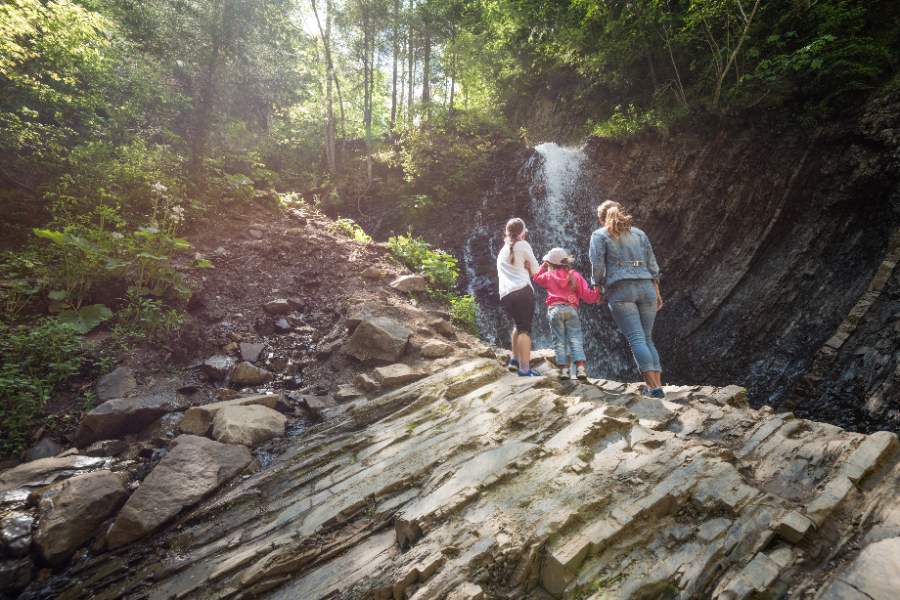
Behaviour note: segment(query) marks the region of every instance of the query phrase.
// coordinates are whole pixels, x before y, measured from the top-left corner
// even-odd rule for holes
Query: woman
[[[592,283],[605,286],[605,294],[613,317],[618,327],[627,338],[637,364],[646,383],[642,393],[648,397],[665,398],[661,385],[661,368],[659,356],[652,339],[652,331],[657,312],[663,305],[659,284],[660,270],[649,239],[643,231],[632,225],[632,218],[618,202],[605,201],[597,209],[598,222],[601,227],[592,233],[589,254],[592,266]]]
[[[531,282],[532,273],[536,272],[538,262],[527,239],[527,232],[523,219],[513,218],[507,222],[505,230],[505,242],[497,257],[500,303],[514,323],[511,339],[512,356],[509,362],[509,369],[518,371],[518,376],[540,376],[540,374],[530,369],[531,331],[534,309],[534,292]]]

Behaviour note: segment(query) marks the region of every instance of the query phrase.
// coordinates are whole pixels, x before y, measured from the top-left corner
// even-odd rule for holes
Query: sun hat
[[[574,259],[562,248],[552,248],[543,258],[543,260],[554,265],[562,265],[568,262],[573,262]]]

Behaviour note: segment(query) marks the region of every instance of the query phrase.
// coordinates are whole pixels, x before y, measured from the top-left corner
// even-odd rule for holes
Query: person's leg
[[[652,356],[648,347],[637,304],[633,302],[618,301],[609,303],[613,318],[617,325],[628,341],[638,367],[647,385],[651,387],[656,387],[653,379],[649,374],[652,369]]]
[[[653,381],[652,386],[654,389],[662,387],[661,378],[661,367],[659,355],[652,338],[653,329],[657,312],[657,304],[655,291],[651,281],[643,282],[641,295],[637,304],[643,330],[651,360],[650,369],[649,373]]]
[[[566,343],[566,332],[565,315],[561,307],[557,306],[552,306],[548,311],[548,319],[554,341],[555,363],[558,368],[563,368],[568,366],[569,357],[567,352]]]
[[[519,362],[519,372],[526,372],[530,370],[530,364],[531,342],[530,332],[523,332],[518,333],[517,342],[517,354]]]
[[[517,355],[517,348],[518,332],[515,326],[514,326],[511,333],[511,343],[510,348],[512,353],[508,365],[511,369],[518,369],[519,362]]]

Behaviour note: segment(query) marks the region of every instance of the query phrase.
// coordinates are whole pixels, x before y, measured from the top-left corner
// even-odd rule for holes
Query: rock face
[[[252,457],[247,447],[225,444],[197,436],[183,435],[175,439],[174,446],[146,478],[138,489],[128,500],[117,516],[107,536],[107,542],[110,547],[117,547],[143,537],[173,518],[185,508],[195,504],[238,473],[250,463]]]
[[[130,433],[136,433],[166,413],[184,409],[188,405],[187,401],[173,392],[160,392],[133,397],[113,399],[105,402],[88,413],[81,421],[75,440],[79,447],[86,446],[95,441],[114,438]]]
[[[39,525],[33,540],[43,558],[52,565],[58,565],[66,561],[72,553],[96,535],[98,527],[119,509],[128,496],[123,476],[104,469],[72,478],[41,492]]]
[[[766,596],[802,597],[802,590],[850,589],[863,584],[879,599],[886,585],[893,595],[897,550],[893,541],[899,530],[900,452],[891,433],[868,437],[831,426],[748,408],[742,388],[668,387],[666,400],[642,398],[634,386],[603,380],[563,383],[543,378],[518,378],[488,358],[453,363],[431,376],[354,406],[295,441],[290,450],[273,464],[187,516],[176,536],[193,562],[159,564],[156,551],[122,566],[121,556],[99,556],[79,569],[94,594],[129,595],[152,585],[156,597],[201,595],[205,598],[508,598],[512,599],[709,598],[720,600]],[[131,499],[158,486],[153,473]],[[166,476],[166,493],[148,507],[171,496],[172,476]],[[873,582],[873,572],[891,572]]]
[[[212,424],[212,437],[220,442],[228,444],[240,444],[251,448],[262,442],[284,434],[286,423],[286,417],[280,413],[266,406],[254,405],[232,406],[224,408],[216,412]]]
[[[238,385],[245,386],[254,386],[269,382],[273,379],[273,374],[267,370],[256,366],[249,362],[245,361],[238,364],[233,371],[231,375],[231,382]]]
[[[216,413],[225,408],[237,406],[258,405],[274,409],[278,404],[281,396],[274,394],[263,394],[240,397],[230,400],[192,407],[187,410],[179,425],[181,432],[184,433],[202,436],[206,435],[209,431]]]
[[[345,346],[346,353],[360,361],[367,362],[373,361],[392,362],[397,360],[404,354],[411,332],[406,327],[394,320],[386,317],[365,317],[359,322]]]

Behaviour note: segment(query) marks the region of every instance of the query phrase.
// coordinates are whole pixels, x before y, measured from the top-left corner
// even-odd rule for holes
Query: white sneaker
[[[579,365],[577,368],[576,375],[579,380],[587,380],[588,377],[585,366]]]
[[[568,380],[571,378],[570,371],[569,367],[562,367],[559,371],[559,378],[562,380]]]

